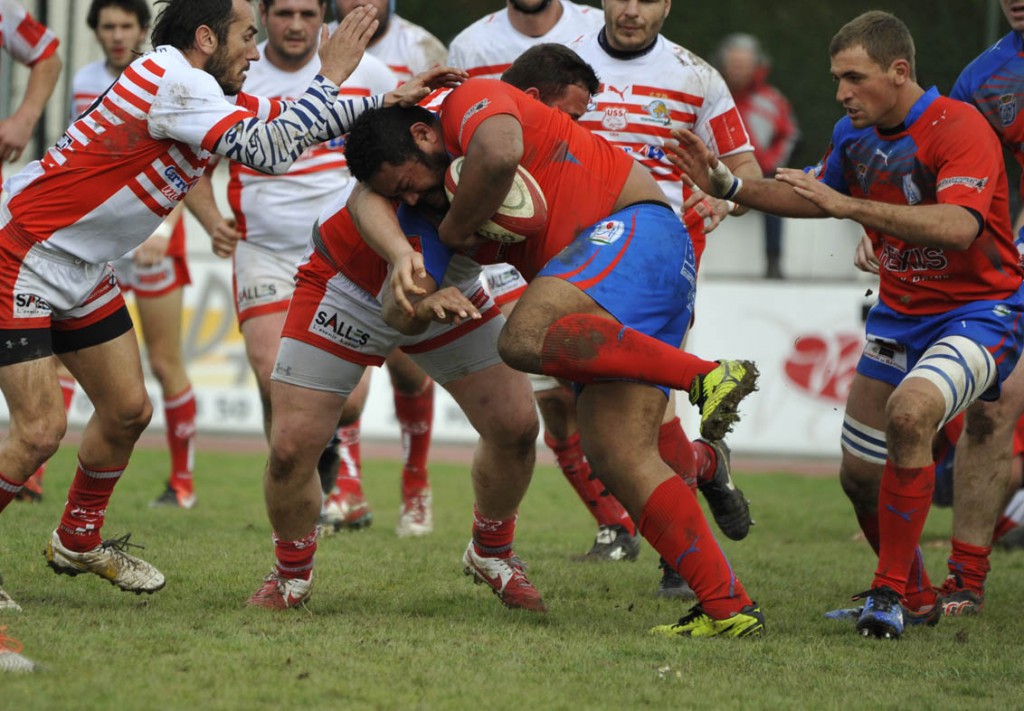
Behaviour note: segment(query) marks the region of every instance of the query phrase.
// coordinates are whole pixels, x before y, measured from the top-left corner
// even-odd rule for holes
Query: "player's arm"
[[[33,131],[57,83],[62,67],[62,62],[57,54],[53,53],[31,66],[25,93],[17,109],[8,117],[0,122],[0,161],[13,161],[19,158],[30,140]]]
[[[778,215],[792,217],[825,217],[829,214],[817,205],[798,194],[791,186],[772,178],[743,180],[733,175],[726,164],[718,159],[699,137],[686,129],[671,132],[677,142],[666,141],[665,145],[669,161],[679,168],[703,191],[714,197],[733,201],[743,206]]]
[[[452,200],[450,208],[439,228],[441,242],[454,249],[468,249],[484,241],[476,233],[477,229],[495,214],[510,190],[523,152],[523,131],[519,119],[509,114],[498,114],[483,120],[475,130],[466,151],[459,182],[459,188]]]
[[[423,295],[421,280],[428,278],[422,255],[411,246],[400,226],[396,212],[391,202],[363,184],[358,183],[348,199],[347,207],[355,225],[364,241],[391,266],[389,273],[389,291],[396,304],[410,317],[414,311],[412,298]]]
[[[241,236],[237,230],[235,220],[231,218],[224,217],[216,203],[213,191],[210,171],[206,171],[184,198],[185,205],[199,221],[210,237],[212,250],[216,256],[224,258],[230,257],[234,252],[237,243]]]
[[[173,234],[183,214],[184,204],[180,201],[151,235],[140,245],[134,251],[133,260],[136,265],[144,267],[157,264],[163,260],[169,248]]]

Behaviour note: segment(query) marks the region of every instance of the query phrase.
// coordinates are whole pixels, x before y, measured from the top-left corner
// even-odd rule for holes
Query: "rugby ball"
[[[520,165],[508,194],[496,213],[476,231],[481,237],[504,243],[516,243],[538,234],[542,231],[547,221],[547,207],[544,195],[535,178],[524,168]],[[444,185],[449,201],[453,197],[459,182],[464,158],[458,157],[451,161],[445,176]]]

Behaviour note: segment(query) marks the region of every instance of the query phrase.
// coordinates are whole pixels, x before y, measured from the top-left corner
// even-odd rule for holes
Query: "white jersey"
[[[442,42],[425,29],[395,14],[391,14],[387,31],[383,36],[367,49],[368,53],[385,63],[397,77],[399,82],[408,81],[414,75],[445,62],[447,54],[447,49]]]
[[[25,65],[30,66],[54,53],[58,45],[58,39],[52,31],[33,18],[20,3],[14,0],[0,0],[0,45],[16,60]]]
[[[298,259],[308,243],[311,227],[326,203],[335,198],[345,198],[355,185],[348,171],[343,151],[344,139],[336,139],[309,147],[283,175],[268,175],[231,161],[228,198],[243,240],[279,254],[288,253]],[[320,70],[320,60],[315,54],[303,68],[292,72],[281,70],[265,58],[266,42],[259,45],[261,59],[251,65],[243,89],[248,94],[279,99],[295,99],[303,93]],[[396,86],[394,74],[380,61],[365,54],[354,72],[340,87],[339,97],[365,97],[388,92]]]
[[[719,156],[728,156],[754,150],[728,88],[719,73],[706,62],[684,48],[660,36],[650,50],[643,54],[626,59],[618,59],[609,55],[599,43],[600,29],[568,45],[593,67],[601,82],[601,86],[579,123],[629,153],[649,170],[676,211],[681,214],[684,197],[690,195],[681,178],[681,172],[666,159],[663,146],[674,128],[692,130]]]
[[[531,47],[543,43],[555,43],[567,45],[584,35],[603,27],[604,19],[602,11],[598,8],[561,0],[563,11],[561,16],[549,32],[539,37],[531,37],[523,34],[514,28],[509,20],[507,8],[481,18],[459,33],[451,42],[448,57],[449,65],[467,70],[472,77],[499,78],[518,56]]]
[[[72,122],[89,108],[93,101],[105,92],[117,79],[118,75],[110,71],[105,60],[99,60],[84,66],[76,72],[72,81],[71,89],[72,97],[70,111],[70,118]]]

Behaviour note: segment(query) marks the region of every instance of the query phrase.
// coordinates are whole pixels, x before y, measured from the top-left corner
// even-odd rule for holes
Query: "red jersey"
[[[511,115],[520,122],[523,132],[524,153],[519,163],[535,177],[545,195],[549,218],[544,233],[515,244],[486,243],[468,255],[480,263],[508,262],[517,268],[526,280],[530,280],[549,261],[570,243],[579,232],[611,214],[634,162],[629,156],[575,123],[568,114],[545,105],[516,88],[497,80],[471,78],[449,94],[439,110],[446,150],[454,157],[464,155],[477,127],[486,119],[498,115]]]

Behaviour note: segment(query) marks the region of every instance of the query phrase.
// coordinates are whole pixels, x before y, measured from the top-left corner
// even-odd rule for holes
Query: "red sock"
[[[23,483],[17,483],[0,474],[0,512],[2,512],[6,507],[17,495],[23,488]]]
[[[926,572],[920,547],[915,549],[913,562],[910,571],[904,596],[909,609],[917,610],[935,603],[936,597],[934,589]],[[879,521],[877,512],[867,515],[857,515],[858,522],[869,544],[877,555],[879,550]]]
[[[952,543],[952,553],[948,560],[948,568],[951,574],[955,574],[959,577],[963,587],[978,593],[983,593],[986,578],[990,568],[989,558],[991,551],[991,546],[976,546],[953,538]]]
[[[474,519],[472,537],[475,552],[480,556],[506,558],[513,556],[513,546],[517,514],[506,520],[496,520],[483,517],[474,505]]]
[[[394,395],[395,412],[401,428],[403,451],[402,490],[404,499],[417,494],[428,486],[428,474],[427,463],[430,444],[434,406],[434,381],[427,377],[421,391],[414,395],[405,395],[395,390]]]
[[[699,473],[697,469],[697,450],[700,449],[706,461],[707,457],[704,447],[697,448],[688,438],[681,426],[680,419],[676,417],[670,421],[662,424],[659,430],[658,443],[659,453],[663,461],[671,467],[676,474],[684,480],[691,491],[695,491],[699,480]]]
[[[679,477],[673,476],[661,483],[645,503],[638,527],[644,537],[693,589],[705,612],[715,619],[724,619],[751,603],[712,534],[694,495]]]
[[[58,380],[62,393],[65,413],[69,413],[75,391],[76,385],[76,381],[71,376],[59,376]],[[43,462],[25,483],[29,489],[39,494],[42,494],[42,486],[47,462]]]
[[[362,496],[361,477],[360,432],[360,420],[355,423],[338,428],[337,432],[340,461],[335,483],[335,490],[343,494],[354,494]]]
[[[107,505],[117,483],[127,465],[112,469],[89,469],[79,460],[77,469],[68,494],[68,498],[58,531],[58,535],[63,546],[75,552],[85,552],[95,548],[101,544],[100,531],[104,522]]]
[[[177,491],[189,494],[193,493],[194,448],[196,403],[192,389],[189,387],[179,395],[165,401],[166,435],[171,457],[171,472],[170,481],[171,487]]]
[[[586,314],[571,314],[560,318],[549,327],[545,335],[541,355],[541,372],[545,374],[583,384],[616,379],[626,379],[657,384],[675,389],[688,390],[696,376],[706,374],[717,367],[718,363],[701,359],[611,320]]]
[[[908,579],[914,560],[921,533],[930,508],[935,481],[935,463],[923,467],[911,468],[899,468],[887,460],[881,483],[879,497],[879,561],[872,587],[887,586],[902,596],[906,593]]]
[[[1004,515],[1002,515],[996,525],[993,535],[993,543],[998,540],[1019,525],[1012,519]]]
[[[317,547],[317,531],[315,527],[312,532],[303,538],[292,541],[281,540],[274,532],[273,537],[277,562],[276,567],[279,576],[285,578],[309,580],[312,574],[314,557]]]
[[[636,528],[628,513],[621,504],[607,489],[598,477],[592,473],[591,468],[582,451],[579,433],[575,433],[566,440],[556,440],[545,431],[544,440],[554,453],[559,467],[565,477],[596,520],[599,526],[623,526],[632,537],[636,532]]]

